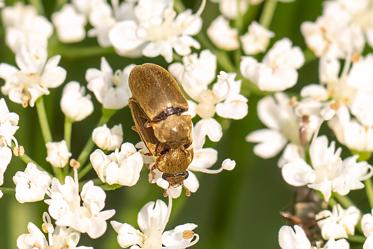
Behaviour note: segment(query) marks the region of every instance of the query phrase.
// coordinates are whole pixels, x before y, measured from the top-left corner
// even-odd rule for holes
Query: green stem
[[[347,208],[351,206],[355,206],[355,205],[349,197],[340,195],[336,193],[334,193],[334,196],[335,200],[345,208]]]
[[[41,130],[45,144],[52,141],[52,137],[49,126],[46,112],[44,102],[43,97],[40,97],[36,102],[36,106],[39,122],[40,122]]]
[[[371,181],[371,179],[368,179],[364,182],[365,184],[367,197],[371,208],[373,208],[373,185]]]
[[[71,151],[71,139],[72,125],[72,121],[67,117],[65,117],[64,126],[64,139],[67,145],[69,151]]]
[[[352,235],[354,236],[349,236],[348,238],[349,242],[360,243],[364,243],[366,239],[364,236],[358,235]]]
[[[14,188],[4,187],[0,187],[0,191],[1,191],[5,194],[14,194],[15,193],[15,189]]]
[[[105,48],[97,46],[89,46],[81,47],[73,46],[69,46],[58,44],[58,46],[53,47],[51,54],[60,54],[62,57],[70,59],[82,58],[86,57],[101,56],[103,55],[115,53],[114,49],[111,47]]]
[[[44,14],[44,9],[43,4],[41,0],[29,0],[30,3],[34,6],[38,13],[38,14],[42,14],[40,15]]]
[[[80,165],[84,165],[85,164],[87,160],[89,155],[94,147],[94,143],[91,136],[90,136],[86,144],[83,149],[78,158],[78,163],[79,161]],[[117,110],[113,110],[103,109],[101,118],[100,119],[97,125],[97,127],[102,125],[108,122],[112,116],[116,113]]]
[[[259,21],[261,25],[267,28],[269,27],[272,21],[277,4],[277,0],[267,0],[264,6],[264,8]]]
[[[79,180],[83,178],[87,173],[89,173],[92,168],[92,164],[90,163],[89,163],[79,171],[78,176]]]

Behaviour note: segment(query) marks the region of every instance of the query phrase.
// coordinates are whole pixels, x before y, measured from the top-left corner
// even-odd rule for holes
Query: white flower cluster
[[[51,22],[45,17],[40,15],[43,6],[33,6],[20,3],[6,7],[1,11],[6,35],[6,44],[15,55],[15,66],[5,63],[0,63],[0,78],[5,80],[1,90],[13,102],[23,106],[36,108],[45,144],[46,155],[45,162],[40,164],[32,159],[14,137],[18,127],[18,115],[10,112],[4,100],[0,99],[0,186],[2,186],[5,171],[12,158],[12,151],[27,165],[13,176],[14,188],[0,188],[0,197],[3,190],[14,191],[17,202],[24,203],[44,201],[49,212],[43,214],[43,224],[41,228],[30,222],[27,227],[28,232],[19,236],[17,242],[17,248],[66,248],[89,249],[93,247],[79,246],[80,237],[85,234],[94,240],[100,237],[107,231],[107,222],[115,215],[115,210],[106,210],[106,191],[125,186],[130,188],[139,182],[144,165],[150,169],[149,182],[158,185],[169,198],[168,206],[160,200],[146,204],[138,214],[139,230],[125,223],[110,222],[118,235],[118,243],[123,248],[172,248],[183,249],[196,245],[200,236],[194,232],[198,225],[187,223],[166,231],[172,208],[173,199],[178,198],[185,187],[186,196],[199,190],[198,172],[213,174],[233,170],[237,163],[227,157],[218,169],[211,169],[218,162],[218,151],[214,148],[205,148],[206,138],[216,143],[223,137],[223,129],[218,118],[237,120],[244,118],[248,112],[248,100],[241,92],[241,83],[238,72],[226,69],[217,74],[218,58],[208,49],[197,52],[192,50],[201,48],[201,44],[194,38],[202,29],[201,15],[207,1],[202,1],[200,8],[194,13],[190,10],[175,12],[173,0],[110,1],[98,0],[72,0],[51,15]],[[101,58],[100,68],[87,68],[85,75],[88,89],[95,97],[101,109],[101,118],[79,156],[72,150],[72,127],[75,122],[82,122],[95,111],[95,105],[82,83],[73,80],[66,83],[63,87],[59,105],[65,119],[63,139],[55,140],[56,136],[50,129],[43,100],[54,88],[58,88],[65,82],[68,73],[60,64],[65,64],[63,53],[58,46],[65,47],[60,43],[76,43],[84,40],[88,36],[97,38],[98,45],[105,48],[112,46],[119,55],[152,57],[161,56],[169,63],[169,69],[179,82],[182,89],[188,95],[189,109],[187,114],[198,120],[193,126],[193,159],[188,168],[188,176],[182,186],[172,187],[162,176],[162,172],[154,168],[155,158],[151,155],[142,141],[135,145],[124,140],[122,124],[110,125],[110,119],[117,111],[126,107],[132,95],[129,86],[129,75],[135,65],[129,65],[115,71],[105,58]],[[247,55],[265,51],[273,33],[254,22],[242,38]],[[98,178],[84,179],[92,169]],[[57,52],[63,55],[53,55]],[[92,28],[86,32],[87,27]]]
[[[325,2],[321,16],[316,20],[303,22],[300,30],[309,49],[306,54],[288,38],[276,36],[269,28],[276,2],[292,2],[292,0],[271,0],[264,3],[260,20],[245,21],[251,6],[261,4],[263,0],[214,0],[212,4],[219,4],[220,13],[209,24],[203,23],[202,14],[207,2],[202,0],[198,11],[185,10],[181,1],[163,0],[73,0],[60,5],[57,11],[51,14],[51,21],[41,15],[43,7],[19,3],[1,9],[5,35],[5,43],[14,54],[15,66],[0,62],[0,77],[4,82],[0,91],[12,101],[25,107],[35,107],[44,138],[46,154],[45,162],[40,164],[27,155],[14,136],[18,128],[19,115],[9,111],[4,99],[0,99],[0,198],[5,190],[15,193],[16,200],[20,203],[43,201],[49,211],[43,215],[42,229],[30,222],[27,233],[20,235],[17,241],[17,248],[69,248],[88,249],[92,247],[78,246],[81,234],[96,240],[107,231],[107,222],[115,215],[115,210],[106,210],[106,191],[124,187],[132,187],[138,183],[144,169],[149,169],[149,183],[159,186],[168,200],[168,205],[161,200],[147,203],[138,213],[138,229],[126,223],[110,222],[116,232],[119,246],[134,249],[189,248],[198,242],[197,225],[189,223],[167,230],[173,202],[185,190],[186,195],[197,192],[201,184],[197,177],[199,173],[215,174],[235,169],[236,162],[228,158],[222,161],[219,168],[212,168],[218,161],[218,151],[209,144],[221,141],[225,129],[232,121],[244,119],[248,113],[248,95],[259,93],[262,98],[256,103],[258,119],[267,127],[249,133],[245,140],[255,144],[253,153],[263,158],[272,158],[280,154],[278,164],[285,182],[294,187],[308,188],[321,196],[324,205],[312,216],[314,225],[320,230],[317,242],[302,223],[282,227],[279,232],[279,244],[282,249],[348,249],[350,238],[361,240],[364,249],[373,249],[373,212],[365,215],[347,196],[351,191],[366,188],[369,199],[373,204],[372,167],[368,161],[373,150],[373,77],[370,71],[373,66],[373,55],[365,52],[365,45],[373,46],[373,7],[370,0],[330,0]],[[188,176],[181,186],[171,186],[155,163],[157,157],[150,153],[143,141],[133,144],[127,141],[121,123],[110,123],[111,117],[130,103],[132,95],[129,85],[129,75],[136,65],[130,64],[115,70],[103,56],[98,67],[87,68],[84,77],[86,82],[69,81],[63,87],[59,105],[65,119],[63,140],[51,132],[43,100],[50,91],[64,84],[68,73],[61,65],[65,64],[63,48],[76,48],[76,57],[84,45],[65,44],[82,42],[87,37],[96,37],[98,46],[94,47],[95,56],[102,51],[127,57],[163,57],[171,74],[177,79],[189,105],[188,112],[182,113],[193,118],[192,139],[193,158],[187,169]],[[101,117],[79,154],[72,149],[72,131],[74,123],[84,121],[94,112],[97,105],[100,109]],[[318,82],[297,87],[302,66],[316,57],[319,61]],[[12,159],[12,151],[27,165],[12,177],[15,188],[3,187],[5,172]],[[329,133],[333,133],[338,141],[333,141]],[[99,103],[94,104],[91,93]]]

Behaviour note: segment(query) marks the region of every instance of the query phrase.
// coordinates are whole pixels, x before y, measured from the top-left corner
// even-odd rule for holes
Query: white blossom
[[[57,226],[55,229],[52,224],[48,223],[43,223],[48,229],[48,240],[45,236],[34,224],[30,222],[27,227],[29,233],[20,235],[17,240],[17,249],[27,249],[34,248],[41,249],[58,248],[81,249],[94,249],[91,247],[77,246],[80,238],[80,234],[74,230],[70,228],[63,227]]]
[[[167,181],[162,178],[162,173],[158,169],[153,170],[152,178],[150,179],[151,183],[155,183],[161,188],[165,189],[165,193],[173,198],[177,198],[181,195],[183,186],[186,189],[187,195],[190,193],[195,193],[199,188],[200,184],[196,175],[195,172],[199,172],[209,174],[217,174],[222,172],[225,170],[230,171],[234,169],[237,163],[233,160],[228,158],[224,160],[219,168],[215,169],[210,168],[216,164],[218,157],[218,151],[213,148],[203,148],[205,141],[207,135],[212,141],[220,139],[221,134],[214,134],[214,129],[202,124],[199,122],[193,129],[193,152],[194,154],[192,162],[188,165],[188,177],[184,181],[182,186],[170,187],[170,185]],[[150,169],[155,161],[154,160],[150,162]],[[149,153],[145,149],[142,153]],[[207,122],[210,120],[204,120],[202,122]]]
[[[300,139],[299,135],[300,125],[299,119],[296,115],[289,99],[284,93],[276,93],[274,97],[270,96],[264,97],[258,102],[257,109],[258,116],[262,123],[266,125],[268,128],[256,130],[250,133],[246,136],[246,141],[259,143],[254,148],[254,153],[263,158],[271,158],[278,154],[286,145],[289,142],[296,145],[300,145]],[[307,138],[310,138],[314,129],[309,128],[307,131]]]
[[[121,223],[114,221],[111,222],[114,229],[118,234],[117,239],[121,248],[137,248],[150,249],[173,248],[181,249],[188,248],[196,244],[199,240],[199,236],[193,230],[197,228],[197,225],[190,223],[177,226],[172,230],[164,231],[168,222],[171,210],[171,203],[168,207],[162,200],[158,200],[155,202],[149,202],[142,208],[138,214],[137,222],[140,230],[137,229],[126,223]]]
[[[14,5],[5,7],[2,11],[2,16],[3,24],[5,28],[6,32],[6,38],[5,36],[6,43],[11,49],[14,53],[22,44],[24,46],[45,47],[47,46],[47,41],[51,36],[53,31],[53,27],[51,23],[43,16],[38,16],[35,8],[31,5],[25,5],[19,2]]]
[[[65,167],[68,163],[71,156],[72,155],[68,148],[65,140],[63,140],[59,142],[48,142],[46,145],[47,150],[47,154],[46,161],[50,163],[53,167],[61,168]]]
[[[208,29],[207,28],[207,33],[210,39],[218,48],[229,51],[235,50],[239,48],[240,44],[239,45],[238,31],[235,29],[230,27],[229,24],[228,20],[226,19],[222,16],[218,16],[210,25]]]
[[[103,59],[102,57],[100,70],[91,68],[87,70],[86,75],[86,79],[88,83],[88,89],[94,93],[98,101],[102,104],[104,108],[109,109],[120,109],[128,105],[128,101],[131,96],[131,93],[128,84],[128,79],[130,72],[134,66],[133,65],[129,65],[122,70],[117,70],[114,72],[104,57]]]
[[[216,77],[217,59],[215,55],[208,50],[203,50],[199,55],[195,53],[183,57],[182,63],[174,63],[169,66],[169,70],[182,85],[187,94],[193,98],[197,98],[199,93],[207,89],[207,87]]]
[[[125,186],[132,186],[136,184],[139,179],[141,170],[143,165],[143,160],[141,155],[131,143],[123,143],[120,149],[116,149],[112,154],[107,155],[102,151],[98,149],[93,152],[90,156],[90,160],[92,165],[101,181],[110,184],[119,184]]]
[[[62,111],[66,117],[70,119],[71,121],[76,122],[81,121],[89,116],[93,112],[94,108],[90,95],[85,95],[85,88],[75,81],[71,81],[64,87],[62,97],[60,102],[60,106]]]
[[[59,40],[65,43],[70,43],[82,41],[85,37],[85,30],[86,18],[81,14],[77,12],[71,4],[65,4],[62,9],[52,15],[52,21],[56,28],[57,33]]]
[[[2,97],[0,100],[0,186],[4,185],[3,184],[4,178],[4,174],[7,168],[11,161],[12,157],[12,151],[11,149],[12,143],[13,141],[17,147],[18,143],[14,136],[19,127],[18,126],[19,117],[15,112],[10,112],[4,99]],[[2,191],[0,191],[0,198],[3,196]]]
[[[289,226],[283,226],[279,231],[278,238],[279,236],[279,244],[281,248],[282,249],[312,249],[311,244],[302,228],[299,226],[295,225],[293,228]]]
[[[199,16],[204,6],[202,5],[199,11],[194,16],[189,9],[178,14],[171,8],[172,4],[172,0],[140,0],[134,8],[134,13],[135,17],[131,20],[126,20],[116,23],[109,32],[109,38],[116,51],[121,55],[128,55],[141,53],[145,56],[150,57],[163,56],[167,62],[171,62],[173,57],[173,51],[182,56],[187,55],[191,53],[191,48],[200,48],[199,44],[192,36],[197,34],[201,30],[202,22]]]
[[[30,202],[34,202],[43,200],[51,181],[49,174],[44,171],[39,170],[34,163],[28,163],[26,168],[24,172],[19,171],[13,176],[13,180],[16,186],[15,190],[16,192],[16,197],[17,201],[21,203]]]
[[[243,51],[248,55],[253,55],[266,51],[267,48],[269,44],[270,40],[274,35],[274,33],[254,21],[250,24],[248,28],[248,32],[242,36],[241,35],[241,40]]]
[[[351,235],[354,235],[355,230],[355,226],[356,226],[360,218],[360,211],[355,207],[351,207],[344,209],[338,204],[333,207],[332,211],[326,210],[322,211],[316,215],[316,219],[319,227],[320,227],[322,236],[325,240],[333,239],[346,238]]]
[[[103,150],[110,151],[117,149],[119,149],[122,144],[123,140],[123,135],[122,126],[121,124],[113,126],[110,130],[105,123],[103,126],[102,126],[98,127],[93,130],[92,137],[93,142],[101,149]]]
[[[89,21],[93,28],[88,31],[88,36],[93,37],[97,37],[97,40],[100,46],[105,47],[111,46],[111,42],[109,38],[109,33],[116,23],[127,20],[133,20],[135,17],[134,9],[135,1],[123,1],[119,5],[117,1],[112,1],[112,6],[105,1],[99,0],[91,1],[85,5],[91,5],[88,10],[84,10],[84,12],[87,12],[89,17]],[[129,55],[139,55],[140,50],[133,53],[126,54]],[[83,0],[82,2],[87,0]]]
[[[346,107],[341,107],[334,118],[328,122],[329,126],[331,127],[339,142],[345,145],[349,148],[361,152],[373,152],[373,126],[368,127],[363,125],[355,119],[350,117],[351,116]]]
[[[17,142],[14,136],[19,127],[18,125],[19,119],[19,118],[18,114],[13,112],[9,112],[8,106],[3,98],[1,98],[0,101],[0,143],[1,147],[7,146],[10,147],[12,146],[12,141],[16,143],[17,145]]]
[[[56,220],[56,225],[69,227],[81,233],[87,233],[91,238],[95,239],[101,236],[105,233],[107,227],[106,220],[110,219],[115,214],[115,210],[109,210],[101,211],[104,209],[106,196],[105,192],[99,187],[94,185],[92,181],[89,181],[83,185],[81,192],[79,194],[79,186],[76,169],[74,169],[74,178],[67,176],[63,185],[55,178],[52,180],[51,187],[48,193],[49,199],[44,201],[48,204],[48,211],[52,218]]]
[[[202,118],[197,124],[206,126],[204,130],[212,129],[208,132],[216,134],[214,141],[219,141],[222,128],[218,122],[213,118],[215,114],[225,118],[234,119],[242,119],[247,115],[248,111],[247,98],[240,94],[241,81],[236,79],[236,74],[232,73],[228,73],[221,71],[217,78],[217,82],[212,85],[211,90],[209,86],[214,79],[213,73],[216,69],[216,57],[212,55],[208,50],[203,50],[198,58],[196,54],[184,58],[183,63],[173,63],[169,68],[176,78],[181,84],[183,88],[194,101],[190,100],[188,112],[193,115],[196,114]],[[201,71],[205,69],[207,73]]]
[[[368,236],[363,245],[363,249],[372,249],[373,247],[373,236]]]
[[[60,56],[55,56],[47,60],[47,53],[46,48],[34,46],[31,47],[21,46],[16,50],[16,62],[19,69],[8,64],[2,63],[0,65],[0,78],[5,79],[5,84],[1,89],[3,94],[8,95],[13,102],[21,104],[24,106],[33,106],[36,100],[43,95],[49,95],[49,88],[55,88],[61,85],[64,81],[66,77],[66,70],[59,66]]]
[[[363,216],[361,220],[361,227],[363,232],[366,237],[368,237],[373,234],[373,219],[372,212],[373,210],[371,210],[371,213],[365,214]]]
[[[372,168],[367,162],[357,162],[357,158],[353,156],[342,160],[340,156],[341,152],[341,148],[336,150],[334,141],[328,146],[328,140],[325,136],[321,136],[314,139],[310,146],[310,165],[302,159],[295,160],[284,165],[282,169],[282,174],[285,181],[291,185],[296,186],[307,186],[313,189],[319,190],[328,202],[332,192],[336,192],[341,195],[346,195],[352,190],[364,188],[364,184],[361,182],[372,176]]]
[[[293,47],[291,41],[285,38],[283,40],[277,41],[264,57],[262,62],[258,62],[254,57],[243,57],[241,62],[240,69],[243,76],[253,82],[261,91],[282,91],[292,87],[297,83],[298,78],[298,74],[297,70],[304,64],[304,57],[302,52],[299,47]]]
[[[348,242],[344,239],[334,240],[336,239],[329,239],[323,247],[319,246],[315,247],[316,246],[311,246],[311,242],[308,239],[303,229],[300,226],[296,225],[294,227],[286,226],[282,226],[279,232],[279,242],[281,249],[349,249],[350,247]]]

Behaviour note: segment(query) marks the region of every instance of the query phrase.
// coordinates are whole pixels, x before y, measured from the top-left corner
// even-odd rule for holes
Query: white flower
[[[31,5],[25,5],[18,2],[14,6],[10,6],[6,7],[2,10],[2,14],[3,24],[5,28],[6,32],[6,43],[11,49],[14,53],[17,50],[18,46],[22,45],[38,47],[46,47],[48,39],[51,37],[53,31],[53,27],[51,23],[43,16],[38,16],[35,8]]]
[[[269,44],[270,39],[274,36],[274,33],[270,31],[256,22],[252,22],[248,28],[248,32],[242,36],[241,37],[241,41],[244,52],[248,55],[253,55],[266,51],[267,48]]]
[[[122,70],[118,70],[113,73],[112,69],[104,57],[101,60],[101,66],[100,70],[91,68],[87,70],[86,75],[86,79],[88,83],[88,89],[92,91],[95,95],[97,100],[102,104],[104,108],[109,109],[120,109],[128,105],[128,101],[131,96],[131,93],[128,84],[128,79],[130,72],[134,66],[130,65],[126,67]]]
[[[93,249],[92,247],[78,246],[77,245],[80,239],[80,234],[74,230],[70,228],[63,227],[57,226],[55,229],[51,223],[43,223],[43,226],[46,226],[48,229],[48,240],[46,239],[44,234],[32,223],[30,222],[27,227],[29,233],[20,235],[17,240],[17,249],[27,249],[34,248],[41,249],[58,248],[81,249]]]
[[[71,1],[74,6],[79,12],[84,14],[88,16],[93,10],[94,12],[95,7],[100,6],[107,1],[103,0],[73,0]]]
[[[366,237],[368,237],[373,234],[373,218],[372,214],[373,210],[371,210],[371,213],[365,214],[363,216],[361,220],[361,227],[363,232]]]
[[[365,162],[357,162],[357,157],[349,157],[342,161],[340,156],[341,152],[341,149],[335,149],[335,143],[333,142],[328,146],[328,139],[324,136],[315,138],[310,147],[310,165],[302,159],[295,160],[284,165],[282,169],[282,174],[285,181],[291,185],[296,186],[302,186],[306,185],[311,188],[318,190],[323,194],[324,198],[328,201],[331,195],[332,191],[344,195],[348,194],[352,190],[364,188],[364,185],[361,181],[365,180],[372,176],[372,167]]]
[[[305,38],[308,47],[319,57],[325,56],[328,57],[345,57],[349,53],[358,53],[362,51],[364,44],[364,38],[360,32],[354,27],[349,27],[345,25],[341,19],[336,18],[332,16],[322,16],[317,19],[315,23],[311,22],[304,22],[301,27],[302,34]]]
[[[71,153],[68,148],[65,140],[63,140],[59,142],[48,142],[46,145],[47,150],[47,154],[46,161],[48,162],[54,167],[62,168],[66,166],[72,154]]]
[[[355,226],[356,226],[360,218],[360,211],[355,207],[351,207],[344,209],[338,204],[333,207],[332,211],[326,210],[322,211],[316,215],[316,219],[321,230],[322,236],[325,240],[333,239],[346,238],[350,235],[354,235],[355,230]]]
[[[259,4],[256,2],[260,2],[263,0],[242,0],[238,2],[239,1],[225,0],[218,0],[219,4],[219,9],[222,14],[226,17],[230,19],[232,19],[236,18],[239,10],[241,14],[242,13],[245,13],[250,3],[255,4]],[[239,5],[239,9],[238,7]]]
[[[201,30],[202,22],[199,16],[204,6],[201,7],[197,14],[193,15],[189,9],[177,15],[175,11],[171,9],[172,4],[172,0],[140,0],[134,8],[134,13],[135,17],[131,20],[126,20],[116,23],[109,32],[109,38],[116,51],[121,55],[136,54],[140,51],[145,56],[150,57],[163,56],[167,62],[171,62],[173,57],[173,51],[182,56],[187,55],[191,53],[191,48],[200,48],[199,44],[192,36],[197,34]]]
[[[18,171],[13,178],[13,180],[16,186],[15,190],[16,192],[16,197],[17,201],[21,203],[30,202],[34,202],[38,201],[43,200],[51,181],[49,174],[44,171],[39,170],[34,163],[28,163],[26,168],[24,172]]]
[[[0,143],[1,147],[5,145],[10,147],[11,145],[12,147],[12,141],[13,141],[17,144],[16,140],[14,137],[14,135],[18,129],[19,115],[13,112],[9,112],[9,110],[5,101],[2,97],[0,100]]]
[[[81,193],[79,193],[79,186],[76,169],[74,169],[74,179],[68,175],[65,179],[64,184],[61,184],[55,177],[52,181],[51,187],[48,194],[50,199],[44,201],[49,205],[48,211],[58,226],[64,226],[69,227],[81,233],[87,233],[91,238],[95,239],[101,236],[105,233],[107,227],[106,220],[110,219],[115,214],[114,210],[101,211],[104,209],[106,196],[105,192],[99,187],[94,185],[92,181],[89,181],[83,185]]]
[[[188,112],[193,116],[197,114],[203,119],[198,122],[206,125],[206,131],[208,126],[214,130],[208,132],[217,134],[221,133],[221,125],[213,118],[215,113],[224,118],[237,119],[241,119],[245,117],[248,111],[247,98],[240,94],[241,80],[235,80],[236,74],[232,73],[228,73],[221,71],[217,78],[217,82],[212,85],[212,89],[208,89],[209,85],[215,77],[213,76],[216,69],[216,57],[206,50],[201,52],[199,59],[196,54],[184,58],[183,64],[177,63],[170,65],[169,69],[180,82],[183,88],[196,103],[188,100],[189,108]],[[215,137],[221,139],[217,136]]]
[[[117,11],[113,11],[110,5],[105,1],[97,1],[96,5],[91,7],[92,9],[88,11],[89,13],[89,18],[90,24],[94,27],[87,33],[91,37],[97,37],[97,40],[100,46],[107,47],[111,45],[108,35],[112,27],[116,22],[114,14]],[[94,0],[90,2],[95,2]]]
[[[16,52],[16,62],[19,69],[13,66],[3,63],[0,64],[0,78],[5,79],[5,84],[1,89],[4,95],[8,95],[13,102],[21,104],[24,106],[34,106],[35,101],[41,96],[49,94],[48,88],[55,88],[61,85],[64,81],[66,77],[66,70],[58,66],[60,60],[60,56],[55,56],[47,60],[47,52],[45,48],[35,46],[31,47],[20,46]]]
[[[373,127],[368,127],[363,125],[355,119],[351,118],[350,114],[346,107],[341,107],[334,118],[328,122],[329,126],[331,127],[337,138],[339,142],[345,145],[350,149],[355,150],[361,152],[373,152]]]
[[[350,246],[347,240],[343,239],[336,240],[332,239],[328,240],[324,247],[324,249],[350,249]]]
[[[171,210],[171,203],[168,207],[162,200],[158,200],[155,202],[149,202],[142,208],[138,214],[137,222],[139,226],[140,231],[125,222],[124,224],[114,221],[111,222],[114,229],[118,234],[117,239],[121,248],[129,248],[156,249],[169,248],[182,249],[190,247],[194,245],[198,242],[199,238],[198,234],[195,234],[193,230],[198,226],[191,223],[177,226],[172,230],[164,231],[168,222]]]
[[[294,228],[293,228],[289,226],[282,226],[280,230],[278,235],[279,239],[279,244],[282,249],[311,249],[311,244],[302,228],[299,226],[295,225]]]
[[[270,96],[264,97],[258,102],[257,109],[258,116],[262,123],[269,127],[266,129],[260,129],[251,133],[246,136],[246,141],[251,142],[255,142],[259,143],[254,147],[254,153],[263,158],[269,158],[278,154],[285,146],[289,141],[294,144],[298,145],[300,144],[299,135],[299,121],[291,105],[290,100],[284,93],[276,93],[274,97]],[[307,138],[313,134],[311,130],[307,132]]]
[[[123,141],[123,136],[122,125],[116,125],[109,129],[105,123],[103,126],[98,127],[93,130],[92,137],[93,142],[97,145],[100,149],[110,151],[117,149],[119,149]]]
[[[52,15],[52,20],[57,30],[57,34],[60,41],[67,43],[70,43],[82,41],[85,37],[85,30],[86,18],[81,14],[77,12],[71,4],[65,4],[60,11],[56,12]]]
[[[207,30],[207,33],[212,42],[219,48],[225,50],[230,51],[238,49],[240,45],[239,42],[238,36],[238,32],[237,30],[230,27],[229,24],[228,20],[223,17],[224,16],[218,16],[210,25]]]
[[[26,234],[22,234],[18,237],[17,242],[17,248],[20,249],[27,249],[31,248],[46,249],[48,248],[48,243],[43,233],[32,223],[28,223],[27,230],[28,228],[28,233]]]
[[[93,37],[97,37],[97,40],[100,46],[105,47],[111,46],[111,42],[109,38],[109,34],[112,28],[117,22],[127,20],[131,20],[135,19],[134,9],[135,1],[124,1],[119,4],[118,2],[112,1],[112,6],[105,1],[101,0],[95,0],[85,4],[84,8],[88,8],[86,7],[89,6],[88,10],[84,10],[89,17],[89,21],[93,28],[88,31],[88,36]],[[136,56],[141,54],[141,51],[135,51],[126,55],[131,55]],[[83,0],[79,2],[83,2],[87,0]]]
[[[60,106],[62,111],[67,118],[74,122],[77,122],[82,120],[89,116],[93,112],[94,108],[90,95],[85,95],[85,91],[84,87],[79,84],[79,83],[75,81],[71,81],[65,86],[63,90],[63,94],[60,102]]]
[[[158,169],[154,170],[152,179],[150,179],[150,183],[155,183],[162,188],[165,189],[165,193],[173,198],[177,198],[181,195],[183,186],[186,190],[186,195],[196,192],[199,188],[199,182],[194,172],[199,172],[209,174],[217,174],[222,172],[225,170],[230,171],[234,169],[236,165],[235,161],[228,158],[224,160],[219,169],[210,169],[217,162],[218,156],[217,150],[210,148],[203,148],[205,141],[205,137],[208,136],[213,141],[219,140],[222,134],[221,131],[217,133],[211,124],[204,125],[203,123],[218,123],[213,119],[209,120],[203,120],[197,123],[193,130],[193,150],[194,154],[192,162],[188,165],[188,177],[184,181],[182,186],[175,187],[171,188],[169,183],[162,178],[162,173]],[[221,128],[219,124],[216,124],[219,128]],[[148,153],[146,149],[143,153]],[[150,164],[154,163],[153,160]]]
[[[212,89],[208,89],[202,90],[198,95],[196,91],[194,95],[198,97],[192,98],[199,103],[195,106],[195,110],[191,110],[204,119],[208,119],[212,118],[216,114],[220,116],[225,118],[236,119],[236,120],[244,118],[248,112],[247,98],[240,94],[241,82],[240,80],[235,80],[236,74],[232,73],[225,73],[222,70],[218,76],[218,80],[212,87]]]
[[[363,248],[364,249],[372,249],[373,247],[373,235],[368,237],[367,238],[364,243]]]
[[[90,156],[90,160],[94,169],[99,177],[101,181],[110,184],[119,184],[125,186],[132,186],[136,184],[139,179],[141,170],[143,165],[143,160],[141,155],[131,143],[124,143],[120,149],[116,149],[114,152],[109,155],[107,155],[102,151],[98,149],[93,152]]]
[[[217,60],[216,56],[208,50],[203,50],[199,55],[195,53],[183,57],[182,62],[184,63],[174,63],[169,66],[169,70],[182,85],[187,94],[193,98],[196,98],[200,92],[207,89],[208,85],[214,80],[216,76]]]
[[[284,39],[277,41],[265,56],[262,62],[259,62],[252,57],[243,57],[240,67],[241,72],[244,77],[247,78],[257,85],[260,90],[265,91],[283,91],[294,86],[297,82],[298,76],[297,70],[304,64],[304,57],[299,47],[292,47],[292,42],[285,37]]]

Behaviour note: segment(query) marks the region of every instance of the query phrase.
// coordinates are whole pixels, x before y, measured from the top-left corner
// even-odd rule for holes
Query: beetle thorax
[[[171,115],[165,119],[151,124],[154,131],[154,134],[158,140],[162,143],[166,143],[172,147],[178,146],[191,143],[191,134],[192,124],[190,116],[186,115]]]

